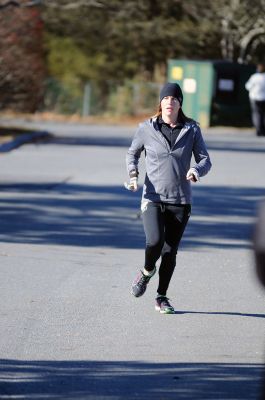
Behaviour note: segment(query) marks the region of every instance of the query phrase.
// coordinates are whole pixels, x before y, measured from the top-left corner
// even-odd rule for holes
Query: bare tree
[[[224,7],[217,7],[217,14],[221,22],[222,34],[221,47],[223,58],[233,61],[244,62],[251,61],[255,52],[255,48],[260,44],[264,44],[265,34],[265,20],[264,16],[265,12],[265,0],[253,0],[250,2],[246,0],[229,0],[224,2]]]

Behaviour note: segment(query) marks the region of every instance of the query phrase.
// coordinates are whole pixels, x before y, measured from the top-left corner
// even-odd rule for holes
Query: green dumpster
[[[183,109],[186,115],[198,121],[203,128],[215,125],[240,126],[252,126],[250,107],[248,93],[245,88],[245,83],[251,74],[255,72],[255,66],[235,63],[224,61],[204,61],[182,60],[169,60],[168,65],[168,81],[179,83],[184,93],[184,98]]]

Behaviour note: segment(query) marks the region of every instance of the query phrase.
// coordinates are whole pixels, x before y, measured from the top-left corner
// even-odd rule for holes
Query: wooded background
[[[127,113],[132,114],[136,112],[134,107],[135,101],[144,110],[147,101],[166,79],[168,59],[216,60],[222,59],[244,63],[255,63],[265,57],[265,0],[113,0],[36,0],[6,1],[0,0],[0,110],[12,110],[26,112],[49,109],[65,113]],[[89,99],[89,108],[84,111],[84,95]]]

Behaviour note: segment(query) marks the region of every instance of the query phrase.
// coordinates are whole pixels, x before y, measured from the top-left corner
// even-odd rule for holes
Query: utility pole
[[[90,83],[86,83],[84,88],[83,105],[82,115],[83,117],[88,116],[90,115],[90,111],[91,93],[91,88]]]

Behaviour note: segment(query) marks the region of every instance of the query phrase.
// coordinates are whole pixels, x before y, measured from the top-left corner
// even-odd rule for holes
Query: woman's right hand
[[[138,179],[137,177],[134,177],[130,178],[130,179],[129,183],[125,182],[124,185],[126,189],[131,191],[136,192],[138,189]]]

